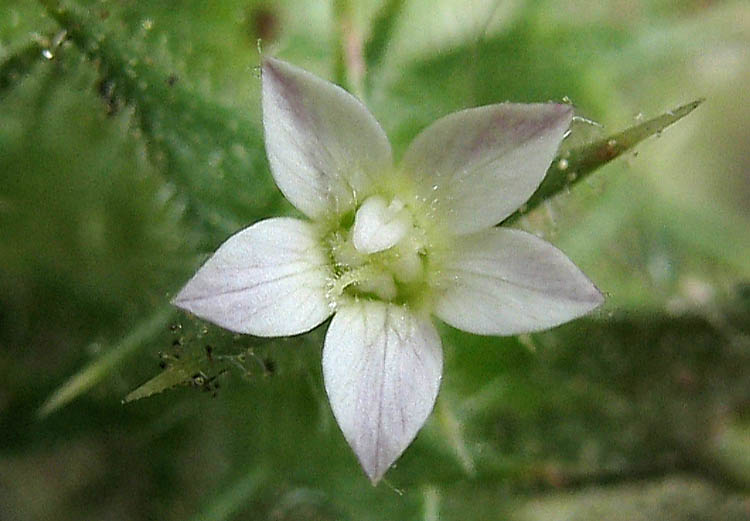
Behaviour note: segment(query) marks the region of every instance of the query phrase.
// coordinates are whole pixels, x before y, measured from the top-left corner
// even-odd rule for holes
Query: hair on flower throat
[[[460,330],[483,335],[512,335],[546,329],[584,315],[603,303],[602,295],[588,278],[558,249],[528,232],[495,226],[526,202],[540,184],[571,122],[572,108],[565,104],[497,104],[462,110],[439,119],[416,136],[398,164],[394,164],[390,143],[382,128],[362,103],[345,90],[281,60],[264,56],[262,66],[262,104],[266,149],[275,183],[289,201],[307,218],[276,217],[257,222],[229,237],[205,263],[174,299],[175,305],[231,331],[267,337],[293,335],[309,331],[333,315],[324,342],[322,360],[325,387],[338,425],[371,481],[376,484],[416,436],[430,414],[438,393],[443,367],[442,347],[433,316]]]

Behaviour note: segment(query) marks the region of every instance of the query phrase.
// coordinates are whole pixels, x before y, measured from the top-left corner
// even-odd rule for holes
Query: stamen
[[[356,214],[352,235],[353,244],[358,251],[367,254],[375,253],[389,249],[398,243],[408,232],[412,227],[412,222],[410,214],[401,201],[395,199],[389,204],[382,196],[371,196],[361,205]]]

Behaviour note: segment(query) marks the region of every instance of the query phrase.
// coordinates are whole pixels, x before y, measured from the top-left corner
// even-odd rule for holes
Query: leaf
[[[181,385],[193,385],[206,389],[212,389],[211,385],[216,376],[207,376],[204,372],[206,357],[202,355],[195,354],[185,359],[175,358],[167,365],[163,372],[152,378],[131,392],[123,399],[123,403],[127,403],[151,396]]]
[[[194,382],[198,385],[203,385],[207,379],[201,370],[201,365],[197,358],[190,358],[186,360],[178,360],[170,365],[162,372],[152,378],[145,383],[129,393],[123,400],[122,403],[127,403],[154,395],[184,384]]]
[[[517,481],[544,479],[546,464],[558,470],[563,480],[592,480],[610,474],[625,476],[645,471],[659,473],[679,470],[680,466],[694,465],[699,472],[707,470],[731,487],[746,487],[730,469],[723,468],[710,450],[717,442],[717,426],[726,426],[729,418],[740,417],[747,396],[750,355],[744,335],[750,325],[750,312],[738,312],[738,301],[733,299],[716,303],[712,316],[721,318],[721,325],[688,313],[676,318],[663,312],[622,313],[597,319],[585,318],[541,334],[530,335],[526,340],[515,338],[476,337],[445,327],[442,332],[446,355],[446,368],[439,401],[447,401],[456,417],[465,427],[462,433],[479,475],[513,476]],[[432,422],[427,439],[454,452],[454,441],[444,433],[441,423]],[[588,447],[598,447],[591,459],[582,457]],[[730,324],[724,310],[737,312]],[[639,435],[623,436],[623,426]],[[398,465],[404,470],[410,462],[405,459]],[[533,342],[534,353],[523,343]],[[718,410],[713,404],[721,402],[725,407]],[[440,481],[435,474],[431,474],[432,483]]]
[[[27,43],[0,63],[0,95],[7,89],[13,85],[21,77],[27,74],[36,63],[38,63],[45,49],[43,45],[38,41],[34,40]]]
[[[351,24],[351,6],[347,0],[333,0],[332,6],[334,21],[338,35],[338,40],[334,54],[334,60],[333,81],[351,92],[353,86],[347,70],[347,66],[346,45],[345,41],[348,36],[346,33],[349,25]]]
[[[231,519],[244,507],[246,507],[251,500],[258,492],[261,485],[267,478],[265,469],[260,469],[254,468],[251,472],[241,477],[230,485],[227,489],[220,492],[217,496],[213,496],[208,506],[204,507],[194,519],[197,521],[223,521]]]
[[[744,215],[723,209],[707,211],[703,208],[697,211],[696,207],[675,201],[676,202],[662,202],[653,209],[661,226],[677,240],[689,247],[694,257],[702,253],[720,261],[733,269],[739,277],[750,277],[750,236],[747,232],[747,220]]]
[[[208,392],[214,392],[218,390],[217,378],[232,369],[240,372],[243,377],[249,378],[253,373],[247,364],[257,364],[263,375],[267,374],[268,370],[264,364],[254,353],[252,347],[235,354],[214,354],[213,349],[210,344],[205,344],[205,348],[192,349],[186,354],[161,355],[163,371],[132,391],[121,402],[127,403],[149,397],[179,386],[192,386]]]
[[[165,328],[173,313],[172,308],[166,308],[156,313],[134,327],[132,331],[110,350],[105,354],[92,362],[71,377],[53,392],[40,408],[37,413],[39,417],[45,417],[91,389],[95,385],[99,383],[129,356],[135,353]]]
[[[553,161],[543,182],[523,207],[506,219],[503,224],[511,222],[535,208],[545,200],[571,187],[602,166],[630,150],[643,140],[654,135],[658,135],[667,127],[686,116],[704,101],[700,99],[684,105],[654,118],[602,139],[565,151]]]
[[[264,152],[262,134],[258,127],[233,110],[214,103],[185,87],[180,78],[161,69],[147,49],[137,45],[137,40],[116,33],[116,29],[105,30],[102,23],[89,11],[72,7],[61,7],[52,1],[44,1],[47,11],[68,33],[68,37],[89,59],[98,64],[101,77],[100,93],[107,99],[111,111],[117,111],[122,101],[135,106],[138,124],[146,140],[152,160],[163,169],[167,176],[187,199],[189,210],[205,225],[220,232],[218,238],[271,213],[271,207],[281,199],[271,180]]]
[[[365,79],[366,83],[366,90],[371,89],[373,78],[382,62],[393,34],[395,26],[404,5],[404,0],[388,0],[380,9],[372,25],[370,36],[364,46],[364,57],[367,74]]]
[[[559,513],[566,512],[567,518],[582,521],[614,520],[645,521],[656,519],[684,520],[697,519],[708,521],[742,520],[748,516],[741,494],[733,494],[700,475],[675,473],[670,475],[634,476],[629,480],[612,479],[613,483],[607,483],[603,478],[599,482],[577,487],[577,489],[539,494],[532,499],[520,502],[514,510],[511,518],[515,521],[547,521],[561,518]]]

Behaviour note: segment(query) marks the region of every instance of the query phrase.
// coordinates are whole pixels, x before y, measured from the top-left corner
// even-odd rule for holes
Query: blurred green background
[[[0,13],[0,520],[379,520],[383,519],[638,520],[742,520],[750,518],[750,98],[750,6],[745,1],[671,0],[458,0],[352,1],[338,0],[116,1],[42,2],[1,0]],[[419,437],[376,489],[369,484],[332,418],[321,379],[320,352],[325,325],[302,337],[267,340],[232,335],[171,309],[169,299],[229,234],[263,217],[294,213],[272,184],[262,144],[257,39],[265,51],[340,83],[362,96],[392,139],[397,156],[430,121],[458,109],[501,101],[572,100],[580,117],[569,140],[597,139],[697,98],[707,99],[694,113],[516,222],[560,246],[607,295],[607,304],[593,315],[545,333],[517,338],[480,338],[441,326],[447,362],[437,407]],[[156,375],[152,389],[175,388],[123,405],[121,399]]]

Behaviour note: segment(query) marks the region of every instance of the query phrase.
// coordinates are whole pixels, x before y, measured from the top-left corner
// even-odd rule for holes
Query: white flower
[[[442,374],[442,343],[429,314],[457,328],[476,334],[511,335],[549,328],[585,314],[603,302],[602,294],[560,250],[529,233],[494,226],[522,205],[540,184],[572,117],[571,106],[554,104],[499,104],[464,110],[444,117],[423,131],[408,148],[399,166],[394,168],[389,140],[375,119],[357,99],[337,86],[282,61],[264,57],[262,69],[263,120],[267,152],[275,182],[289,201],[310,219],[283,218],[265,219],[231,236],[202,267],[174,299],[176,305],[229,330],[261,336],[293,335],[309,331],[334,314],[325,338],[322,359],[325,386],[338,424],[372,482],[376,484],[418,433],[434,406]]]

